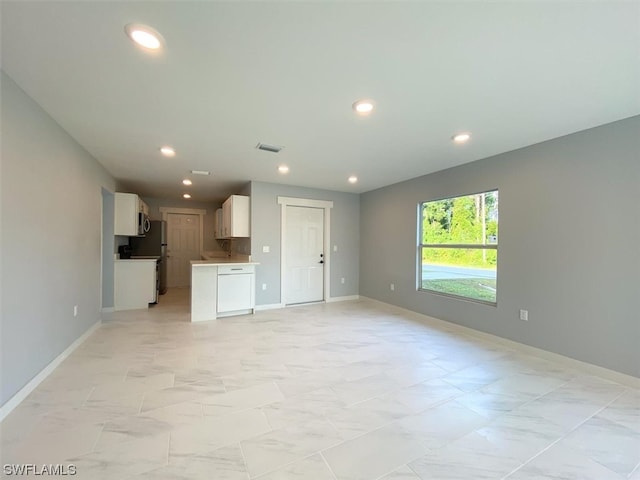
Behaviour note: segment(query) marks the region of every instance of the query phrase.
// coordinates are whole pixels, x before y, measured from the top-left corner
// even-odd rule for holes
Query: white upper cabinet
[[[114,216],[114,235],[135,236],[139,234],[138,230],[139,220],[139,213],[143,213],[148,216],[148,206],[140,198],[137,194],[125,193],[115,193]]]
[[[216,214],[216,238],[227,238],[250,237],[250,200],[248,196],[236,195],[232,195],[224,202],[222,208]],[[220,213],[222,218],[219,218]]]
[[[149,208],[147,204],[139,197],[138,198],[138,212],[140,212],[144,214],[145,216],[149,216]]]
[[[215,213],[214,224],[214,234],[216,239],[220,239],[224,238],[224,234],[223,213],[223,208],[218,208]]]

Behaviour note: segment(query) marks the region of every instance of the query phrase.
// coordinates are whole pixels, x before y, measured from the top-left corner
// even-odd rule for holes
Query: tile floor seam
[[[627,478],[631,478],[636,472],[640,471],[640,462],[639,462],[630,473],[627,477]]]
[[[283,399],[285,399],[287,398],[284,393],[281,389],[277,382],[278,381],[271,381],[273,382],[269,382],[274,384],[278,391],[281,395]]]
[[[592,418],[604,410],[622,396],[626,393],[626,389],[619,394],[605,405],[592,414],[584,420],[543,449],[524,462],[524,463],[514,470],[512,471],[501,479],[502,480],[508,479],[509,476],[521,469],[541,455],[566,438],[572,433],[587,422]],[[609,470],[607,466],[601,465]],[[618,474],[617,472],[613,472],[611,469],[612,473]]]
[[[413,413],[397,418],[395,418],[385,423],[379,425],[371,429],[344,440],[344,442],[349,441],[355,440],[374,431],[387,427],[391,425],[407,418],[408,417],[419,415],[428,411],[432,409],[443,405],[451,401],[455,401],[455,396],[435,403],[429,406],[423,410]],[[441,448],[456,440],[454,439],[438,448]],[[337,431],[337,427],[328,419],[327,420]],[[427,450],[434,450],[430,448],[423,445]],[[464,404],[463,407],[468,409]],[[423,444],[419,440],[418,443]],[[400,425],[399,428],[403,428]],[[468,410],[472,411],[471,409]]]
[[[105,428],[107,422],[105,422],[101,424],[101,428],[99,433],[94,441],[91,449],[89,453],[92,453],[96,451],[96,448],[104,432],[104,428]]]
[[[328,450],[326,449],[332,448],[341,444],[342,443],[350,442],[358,439],[373,432],[389,426],[397,421],[399,419],[395,419],[390,421],[371,429],[361,433],[359,433],[355,436],[348,438],[337,444],[322,450],[323,451]],[[333,424],[331,425],[338,429]]]
[[[137,415],[141,415],[142,413],[142,409],[144,402],[145,399],[147,395],[147,393],[143,393],[142,396],[142,397],[138,406],[138,410],[136,414]]]
[[[246,479],[251,480],[251,476],[249,472],[245,454],[243,449],[242,446],[242,441],[238,441],[237,444],[240,451],[240,453],[242,457],[243,463],[245,467]]]
[[[394,467],[390,470],[386,472],[372,480],[381,480],[386,476],[392,473],[406,465],[408,467],[410,463],[415,461],[433,452],[434,450],[428,448],[423,446],[424,449],[428,451],[416,457],[409,460],[403,464]]]
[[[422,478],[418,472],[413,468],[411,466],[408,461],[407,463],[407,468],[413,472],[415,476],[421,479],[423,479]],[[429,455],[428,453],[425,455]],[[422,458],[421,456],[420,458]]]
[[[291,461],[281,465],[277,466],[275,469],[264,472],[254,477],[249,476],[251,480],[258,480],[267,476],[271,475],[297,463],[312,457],[315,455],[322,453],[320,451],[316,451],[312,453],[303,457],[297,458]]]
[[[353,437],[347,439],[343,439],[339,442],[333,445],[327,447],[319,451],[321,453],[325,452],[330,449],[337,447],[343,444],[348,442],[352,442],[371,433],[388,427],[394,423],[395,423],[400,419],[396,419],[391,421],[367,431],[359,434]],[[420,441],[411,433],[407,432],[425,451],[419,458],[429,453],[433,450],[427,447]],[[332,424],[331,425],[335,427],[330,421],[327,422]],[[399,428],[403,427],[398,426]]]
[[[544,393],[538,395],[529,399],[514,409],[515,410],[526,406],[535,401],[540,399],[546,395],[570,383],[572,380],[568,380],[563,383]],[[499,419],[503,416],[512,412],[514,410],[509,410],[511,411],[504,412],[492,419],[489,423],[490,424]],[[510,393],[506,395],[511,395]]]
[[[256,408],[263,416],[266,422],[270,429],[270,432],[276,431],[275,430],[269,419],[268,415],[261,409],[264,407],[256,407]]]
[[[168,433],[167,444],[166,457],[166,461],[165,466],[169,466],[170,462],[170,452],[172,436],[173,431],[169,431]]]
[[[94,386],[92,386],[88,394],[85,398],[81,405],[81,407],[87,406],[86,405],[89,400],[89,399],[95,390],[96,388],[95,384]]]
[[[337,476],[331,467],[324,455],[322,451],[320,451],[318,452],[324,463],[327,467],[332,476],[333,476],[334,480],[338,480]]]

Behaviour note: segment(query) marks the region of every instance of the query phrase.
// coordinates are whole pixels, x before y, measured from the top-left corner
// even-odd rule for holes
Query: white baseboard
[[[113,307],[103,307],[101,311],[103,313],[113,313],[115,310],[115,308]]]
[[[572,358],[515,341],[477,330],[451,322],[446,321],[374,299],[369,297],[361,296],[361,298],[393,308],[421,318],[423,322],[437,325],[447,330],[461,333],[472,336],[504,346],[520,352],[552,361],[556,362],[567,367],[582,371],[584,373],[601,377],[613,382],[619,383],[634,388],[640,388],[640,378],[602,367]]]
[[[285,305],[281,303],[277,303],[279,304],[274,304],[256,305],[255,307],[255,311],[272,310],[285,308]]]
[[[361,296],[357,295],[351,295],[347,296],[331,297],[326,299],[326,303],[331,303],[344,301],[348,301],[359,300]]]
[[[0,422],[8,415],[43,381],[76,349],[92,334],[100,327],[102,322],[99,320],[94,324],[80,337],[76,340],[43,369],[20,390],[3,405],[0,408]]]
[[[320,301],[318,302],[307,303],[299,304],[295,304],[287,305],[283,303],[262,305],[257,305],[255,308],[256,311],[269,310],[286,308],[291,307],[296,307],[308,305],[320,304],[324,302]],[[360,299],[360,295],[349,295],[351,296],[330,297],[325,300],[324,303],[330,303],[345,301],[351,301]]]

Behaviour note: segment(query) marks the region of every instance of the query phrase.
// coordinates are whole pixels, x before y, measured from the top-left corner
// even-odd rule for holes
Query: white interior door
[[[191,271],[190,260],[200,260],[200,247],[199,243],[200,235],[200,219],[198,215],[188,214],[179,214],[169,213],[167,219],[167,257],[167,287],[183,287],[190,286]]]
[[[319,208],[292,206],[286,206],[285,245],[285,283],[284,300],[286,304],[293,304],[324,301],[324,209]]]

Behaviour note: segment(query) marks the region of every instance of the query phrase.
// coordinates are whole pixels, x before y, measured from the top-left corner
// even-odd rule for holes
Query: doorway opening
[[[201,256],[203,243],[203,218],[207,210],[182,208],[160,207],[162,217],[167,223],[167,288],[190,287],[191,283],[191,260],[199,260]]]

